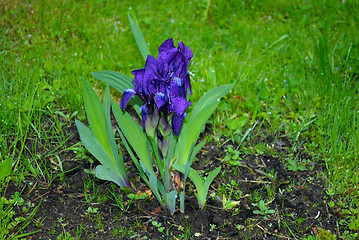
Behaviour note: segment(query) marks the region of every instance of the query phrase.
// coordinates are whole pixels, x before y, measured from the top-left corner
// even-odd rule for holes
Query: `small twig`
[[[249,169],[252,174],[255,174],[253,170],[249,167],[246,165],[240,165],[243,167],[247,167],[245,168]]]
[[[32,200],[34,201],[39,200],[37,199],[41,198],[49,193],[49,191],[39,196]]]
[[[275,200],[275,193],[273,199],[267,202],[266,205],[270,204],[271,203]]]
[[[238,180],[238,182],[242,182],[255,183],[269,184],[273,182],[260,181],[256,180]]]
[[[216,210],[221,210],[224,208],[220,207],[216,207],[208,204],[205,206]]]
[[[151,216],[132,216],[134,217],[129,217],[129,219],[134,218],[132,219],[137,218],[135,219],[142,218],[152,219],[155,217]]]
[[[27,195],[29,196],[30,194],[35,188],[37,184],[37,181],[36,181],[32,188],[30,190]]]
[[[255,225],[257,226],[257,227],[261,229],[264,233],[268,233],[268,231],[264,229],[264,228],[259,225],[259,223]]]

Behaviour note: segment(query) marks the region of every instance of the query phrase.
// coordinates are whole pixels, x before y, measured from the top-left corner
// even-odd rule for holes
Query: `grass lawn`
[[[359,73],[359,0],[295,1],[227,1],[223,0],[173,1],[67,1],[0,1],[0,150],[0,163],[11,159],[12,173],[4,179],[0,168],[0,239],[14,239],[18,236],[50,239],[96,239],[143,238],[204,239],[208,236],[221,239],[261,239],[265,237],[296,239],[357,239],[359,228]],[[173,38],[176,46],[181,40],[192,49],[194,56],[191,63],[190,72],[193,94],[190,99],[194,104],[204,93],[217,86],[234,83],[234,89],[224,97],[201,137],[208,141],[194,164],[199,169],[205,169],[212,165],[225,169],[212,185],[209,206],[204,212],[189,212],[187,217],[179,213],[173,218],[163,209],[153,213],[160,206],[153,197],[143,200],[129,198],[115,186],[84,173],[84,169],[92,169],[98,164],[81,144],[74,123],[76,119],[86,122],[82,93],[82,79],[88,80],[102,98],[105,86],[92,76],[91,72],[106,70],[118,71],[132,77],[131,71],[144,67],[144,60],[136,45],[127,16],[128,11],[140,27],[152,55],[157,56],[159,45],[168,38]],[[83,212],[71,222],[71,215],[50,214],[72,204],[80,206],[70,210]],[[297,201],[304,188],[307,197],[300,203],[309,205],[300,210]],[[202,229],[191,220],[200,221],[201,216],[213,222],[203,222]],[[312,217],[309,211],[318,206],[322,207]],[[118,101],[121,95],[112,89],[111,94]],[[277,212],[272,215],[265,211],[267,206]],[[293,206],[285,203],[285,196],[292,200]],[[230,200],[240,202],[233,207],[229,207]],[[214,222],[216,214],[222,219]],[[323,213],[324,208],[328,214],[320,218]],[[310,224],[302,225],[309,218]],[[133,182],[141,183],[133,176]],[[124,226],[119,223],[129,220]],[[309,213],[302,216],[300,211]]]

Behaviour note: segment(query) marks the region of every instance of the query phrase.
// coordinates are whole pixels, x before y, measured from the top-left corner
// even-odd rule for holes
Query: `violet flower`
[[[134,78],[133,82],[134,88],[125,90],[121,99],[120,105],[123,111],[125,109],[129,100],[135,95],[139,96],[143,100],[144,104],[140,107],[142,118],[144,132],[146,127],[145,125],[146,119],[154,113],[159,114],[166,119],[172,114],[172,130],[177,137],[184,121],[186,110],[191,103],[186,100],[186,95],[189,88],[192,95],[189,73],[188,70],[190,61],[193,56],[192,50],[180,41],[177,49],[173,44],[173,39],[171,38],[162,43],[159,49],[159,54],[156,60],[152,55],[148,55],[144,68],[132,71]]]

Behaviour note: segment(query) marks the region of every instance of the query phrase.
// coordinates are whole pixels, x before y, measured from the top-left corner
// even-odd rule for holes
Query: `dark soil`
[[[271,155],[250,153],[241,155],[240,166],[234,166],[223,161],[226,145],[219,147],[214,143],[207,143],[198,155],[193,167],[205,172],[221,165],[222,169],[210,188],[211,196],[204,211],[200,210],[193,192],[195,188],[189,184],[185,204],[185,215],[178,211],[172,216],[158,204],[155,198],[132,201],[113,184],[95,179],[83,171],[94,167],[86,161],[81,160],[72,152],[62,153],[65,176],[56,178],[51,185],[39,179],[26,179],[24,186],[9,185],[6,193],[8,197],[16,191],[22,192],[22,197],[39,207],[31,223],[25,228],[25,232],[40,231],[32,235],[27,239],[65,239],[66,233],[76,239],[287,239],[302,238],[321,229],[337,233],[337,224],[340,218],[327,204],[332,198],[326,194],[325,183],[319,173],[324,170],[322,162],[312,162],[310,156],[298,152],[299,159],[308,159],[312,167],[311,171],[289,171],[284,162],[284,156],[288,155],[287,148],[291,147],[289,140],[271,137],[262,138],[258,137],[255,141],[271,144],[276,153]],[[276,213],[265,216],[252,213],[259,208],[252,205],[262,199],[270,209],[274,209]],[[229,199],[240,201],[232,210],[223,210],[223,192]],[[133,182],[142,192],[148,189],[133,174],[134,170],[129,158],[127,158]],[[69,146],[79,141],[75,127],[71,125],[67,130],[74,135],[68,142]],[[116,202],[110,191],[123,201],[122,210]],[[153,221],[160,223],[163,229],[154,226]],[[88,211],[89,207],[97,208],[96,213]],[[57,238],[60,234],[64,238]]]

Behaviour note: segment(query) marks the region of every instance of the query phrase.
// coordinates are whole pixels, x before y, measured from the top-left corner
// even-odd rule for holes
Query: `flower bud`
[[[165,118],[166,117],[161,117],[160,122],[160,128],[163,135],[163,136],[167,137],[171,132],[171,127],[170,125]]]
[[[163,156],[165,157],[167,155],[169,146],[168,141],[165,139],[163,139],[161,146],[161,151]]]
[[[154,128],[158,128],[157,127],[159,120],[159,115],[157,107],[149,117],[151,119],[151,123]]]
[[[155,128],[152,124],[152,122],[149,116],[146,120],[145,125],[146,134],[151,138],[154,138],[155,136]]]

